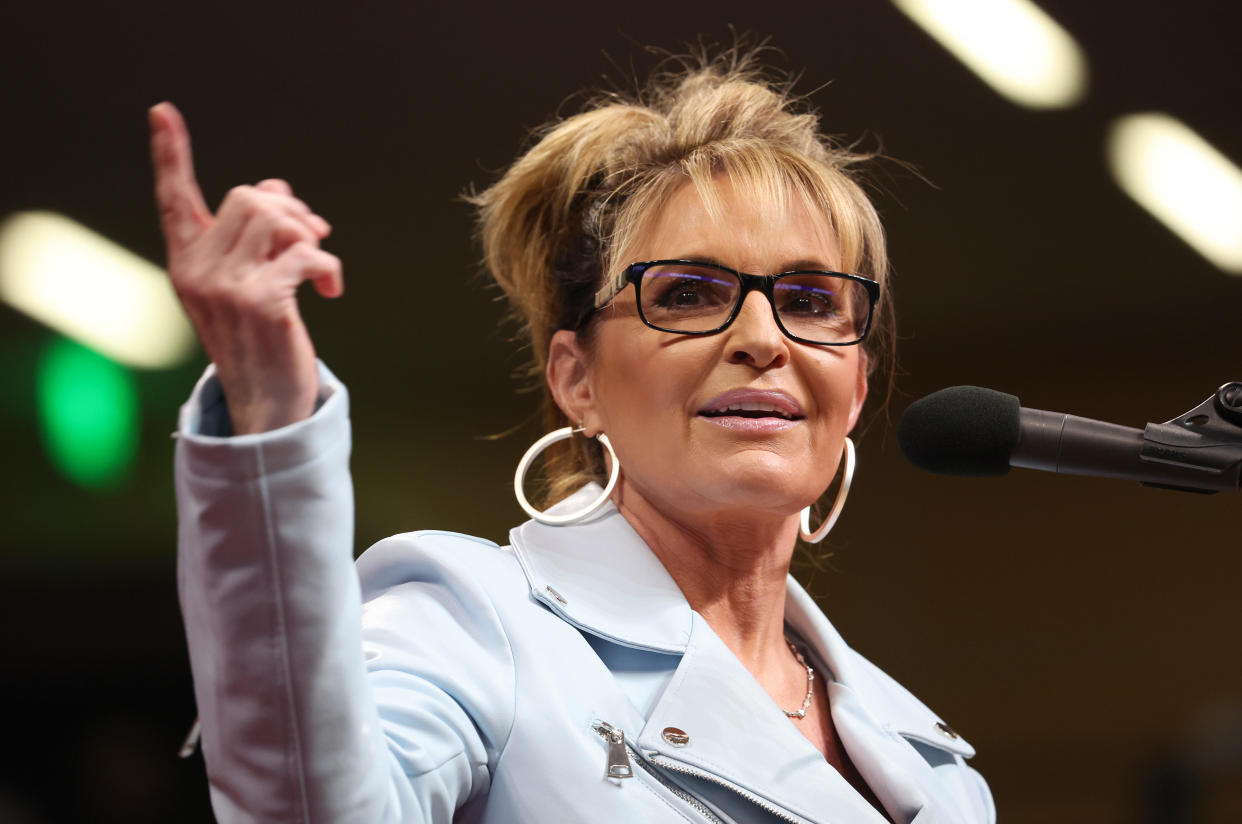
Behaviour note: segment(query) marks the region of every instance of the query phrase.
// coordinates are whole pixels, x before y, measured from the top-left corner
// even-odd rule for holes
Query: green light
[[[128,371],[113,361],[68,339],[60,338],[47,347],[40,358],[36,377],[40,426],[45,448],[57,469],[74,483],[94,491],[105,491],[119,486],[129,476],[138,447],[139,417],[135,383]]]

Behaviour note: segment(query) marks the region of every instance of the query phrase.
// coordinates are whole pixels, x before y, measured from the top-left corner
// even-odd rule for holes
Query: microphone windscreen
[[[1020,438],[1020,403],[1016,396],[980,387],[956,386],[935,392],[910,405],[898,423],[897,434],[899,447],[907,459],[917,467],[933,473],[964,476],[1000,476],[1008,471],[1010,457]]]

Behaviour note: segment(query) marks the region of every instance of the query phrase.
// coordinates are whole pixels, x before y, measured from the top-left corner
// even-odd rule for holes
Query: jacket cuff
[[[319,391],[315,411],[308,418],[271,431],[241,435],[234,435],[223,391],[214,364],[208,366],[187,401],[180,409],[176,435],[185,471],[200,477],[244,480],[305,465],[323,454],[325,446],[349,434],[348,392],[344,386],[320,360],[318,365]]]

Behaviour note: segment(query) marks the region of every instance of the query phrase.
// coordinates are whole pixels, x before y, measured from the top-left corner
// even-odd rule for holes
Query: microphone
[[[1148,424],[1142,430],[1071,415],[1021,407],[1017,396],[979,387],[959,386],[938,391],[910,405],[898,423],[897,434],[901,451],[913,465],[932,473],[978,477],[1004,475],[1013,466],[1069,474],[1135,480],[1145,485],[1201,493],[1238,490],[1242,482],[1242,382],[1227,383],[1196,408],[1163,424]]]

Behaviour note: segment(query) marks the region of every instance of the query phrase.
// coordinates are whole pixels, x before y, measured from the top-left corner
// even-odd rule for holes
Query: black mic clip
[[[1179,475],[1191,482],[1186,485],[1145,481],[1142,485],[1208,494],[1223,491],[1237,491],[1242,484],[1242,381],[1225,384],[1200,404],[1187,412],[1162,424],[1147,423],[1143,434],[1140,461],[1176,467]]]

